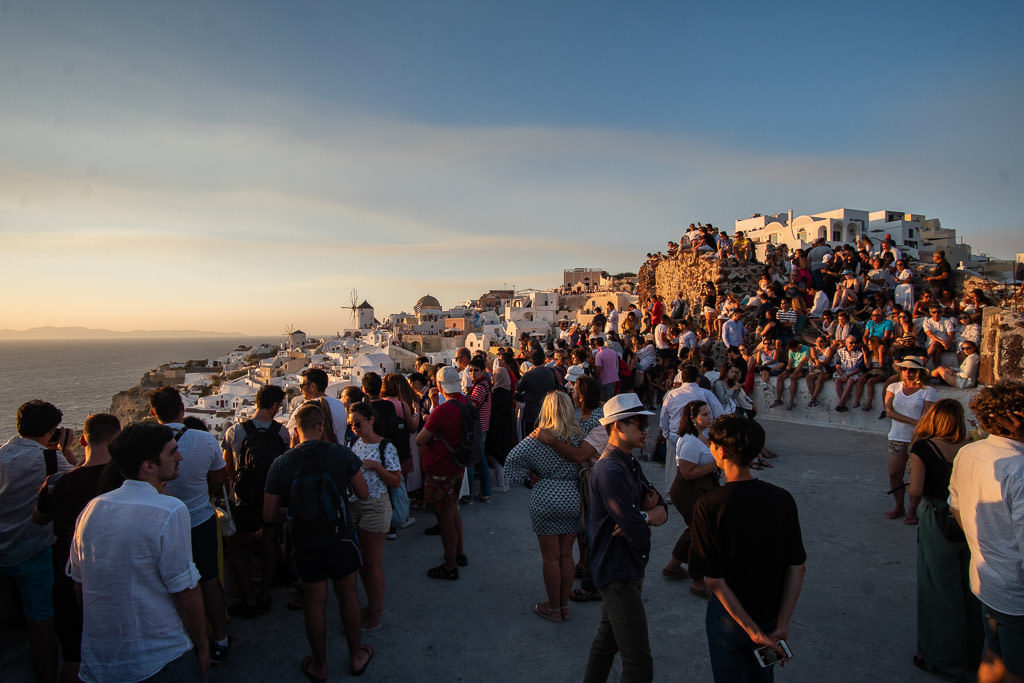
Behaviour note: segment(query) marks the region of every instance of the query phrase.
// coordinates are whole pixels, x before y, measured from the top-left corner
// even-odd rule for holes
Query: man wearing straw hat
[[[594,580],[603,601],[600,625],[591,647],[584,681],[606,681],[617,651],[622,656],[622,681],[653,681],[653,662],[650,651],[646,616],[641,595],[642,581],[650,550],[650,527],[663,524],[667,519],[667,505],[661,496],[645,477],[632,451],[642,447],[647,435],[651,411],[646,410],[636,393],[614,395],[604,406],[604,417],[599,420],[609,432],[609,443],[591,472],[591,525],[593,529],[591,567]]]

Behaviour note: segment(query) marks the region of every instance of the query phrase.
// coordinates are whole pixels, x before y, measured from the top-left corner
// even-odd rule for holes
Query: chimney
[[[792,226],[793,220],[793,210],[789,208],[788,213],[788,219],[787,226]]]

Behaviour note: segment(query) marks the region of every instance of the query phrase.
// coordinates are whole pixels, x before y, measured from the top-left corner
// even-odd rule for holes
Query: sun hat
[[[913,356],[909,355],[904,357],[903,361],[897,362],[893,364],[893,367],[897,368],[914,369],[927,372],[924,359],[918,356]]]
[[[436,379],[442,390],[448,393],[460,393],[462,390],[461,379],[458,369],[452,366],[444,366],[438,373]]]
[[[604,417],[600,418],[600,423],[605,426],[621,420],[637,415],[655,415],[652,411],[646,409],[640,399],[635,393],[623,393],[614,396],[604,404]]]
[[[565,381],[574,383],[585,374],[583,366],[579,364],[572,365],[567,369]]]

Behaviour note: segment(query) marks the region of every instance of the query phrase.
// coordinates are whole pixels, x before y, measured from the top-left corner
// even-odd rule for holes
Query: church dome
[[[415,310],[421,310],[427,308],[433,308],[440,309],[441,307],[440,302],[434,297],[428,294],[419,299],[416,303]]]

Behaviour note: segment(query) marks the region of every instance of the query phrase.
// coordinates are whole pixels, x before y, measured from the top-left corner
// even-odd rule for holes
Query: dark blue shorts
[[[296,577],[303,583],[317,583],[328,579],[335,580],[348,576],[362,567],[362,560],[357,541],[353,538],[338,541],[335,545],[325,551],[313,552],[302,551],[297,549],[293,551],[293,565]]]
[[[218,555],[218,534],[217,517],[215,513],[206,521],[191,529],[191,536],[193,560],[200,575],[201,582],[219,578]]]

